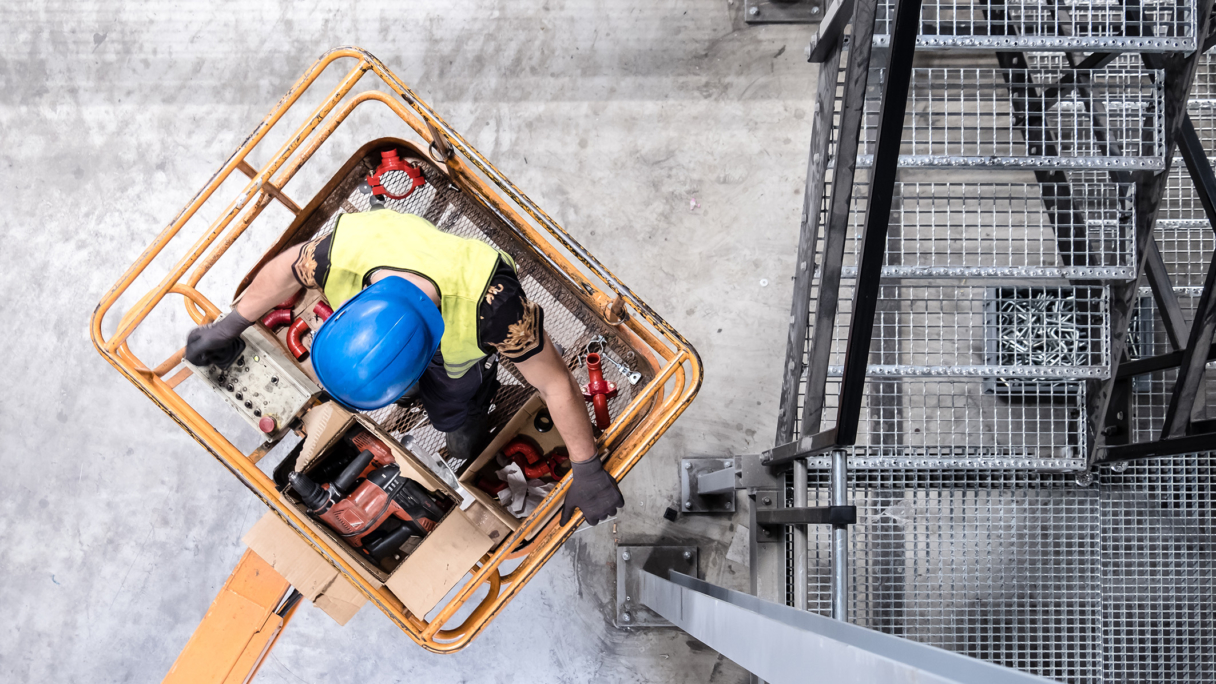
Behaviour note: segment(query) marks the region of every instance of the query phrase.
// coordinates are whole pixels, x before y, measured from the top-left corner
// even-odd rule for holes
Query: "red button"
[[[273,433],[276,429],[276,421],[271,417],[267,416],[261,418],[259,422],[259,429],[263,432],[268,434]]]

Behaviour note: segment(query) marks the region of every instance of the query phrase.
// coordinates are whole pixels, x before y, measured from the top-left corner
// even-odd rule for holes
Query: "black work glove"
[[[193,329],[188,335],[185,356],[188,361],[197,366],[215,365],[225,369],[233,363],[245,349],[245,344],[239,335],[253,323],[234,311],[214,322]]]
[[[573,515],[576,507],[581,510],[588,524],[593,526],[616,513],[617,509],[623,507],[624,500],[615,480],[605,471],[599,458],[595,457],[588,461],[580,462],[572,462],[572,481],[566,495],[559,524],[565,526]]]

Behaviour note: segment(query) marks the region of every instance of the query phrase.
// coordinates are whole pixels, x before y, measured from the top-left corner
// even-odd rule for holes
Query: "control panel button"
[[[258,424],[260,430],[267,434],[273,433],[276,429],[276,421],[271,417],[267,416],[261,418]]]

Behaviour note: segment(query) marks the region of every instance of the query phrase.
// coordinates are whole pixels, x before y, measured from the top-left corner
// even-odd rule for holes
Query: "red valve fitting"
[[[292,312],[290,308],[276,308],[267,314],[261,319],[261,323],[273,331],[280,327],[290,324],[292,320]]]
[[[291,324],[286,337],[286,342],[288,349],[293,355],[297,361],[301,363],[307,359],[309,355],[308,349],[304,346],[302,341],[303,335],[309,331],[309,327],[306,321],[302,318],[298,318]]]
[[[581,387],[585,400],[593,405],[594,410],[596,427],[601,430],[606,430],[611,422],[608,406],[608,399],[615,397],[618,391],[615,384],[604,380],[601,367],[601,359],[599,353],[590,353],[586,355],[589,383]]]
[[[313,309],[314,314],[323,321],[327,320],[334,313],[332,308],[326,303],[322,301],[318,301],[314,306]]]
[[[382,161],[373,174],[366,178],[373,195],[382,195],[394,200],[405,199],[417,188],[425,184],[425,180],[419,168],[415,165],[400,159],[396,148],[381,152]],[[382,175],[393,171],[401,171],[406,173],[411,180],[411,186],[401,195],[395,195],[388,191],[382,184]]]

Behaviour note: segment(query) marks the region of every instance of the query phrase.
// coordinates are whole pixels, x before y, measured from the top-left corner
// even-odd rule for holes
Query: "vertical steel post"
[[[809,563],[808,534],[808,527],[805,523],[791,526],[793,537],[793,567],[794,585],[793,589],[794,607],[804,611],[808,608],[808,567]],[[793,504],[795,508],[802,508],[808,505],[809,488],[808,483],[808,468],[805,458],[799,458],[793,462]]]
[[[833,619],[848,621],[848,527],[844,525],[834,525],[832,529],[832,545],[831,602]],[[831,486],[832,490],[831,505],[836,506],[848,505],[847,468],[847,451],[837,450],[832,453]]]

